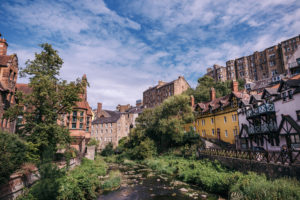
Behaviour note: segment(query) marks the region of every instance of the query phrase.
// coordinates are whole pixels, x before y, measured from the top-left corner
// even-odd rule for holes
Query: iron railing
[[[256,108],[250,109],[246,111],[246,117],[251,117],[256,116],[270,112],[275,112],[275,107],[273,103],[266,103],[261,105]]]

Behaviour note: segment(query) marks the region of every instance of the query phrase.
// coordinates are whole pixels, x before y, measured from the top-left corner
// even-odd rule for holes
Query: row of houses
[[[290,149],[300,149],[300,74],[288,79],[281,80],[279,84],[266,88],[260,93],[254,94],[250,94],[245,91],[238,91],[238,83],[234,81],[231,94],[216,99],[214,87],[210,91],[210,101],[206,102],[201,102],[194,104],[194,100],[191,101],[195,114],[196,119],[193,124],[189,124],[185,127],[187,132],[192,127],[202,138],[217,142],[227,143],[229,147],[240,149],[252,149],[259,147],[271,151],[279,151],[284,146]]]

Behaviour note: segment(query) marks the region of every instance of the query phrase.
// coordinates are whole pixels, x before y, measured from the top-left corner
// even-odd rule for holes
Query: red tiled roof
[[[32,91],[32,90],[29,86],[28,84],[21,83],[17,83],[16,86],[17,90],[22,92],[27,95],[31,93]]]

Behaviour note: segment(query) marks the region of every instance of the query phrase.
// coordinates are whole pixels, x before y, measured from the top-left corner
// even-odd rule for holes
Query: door
[[[218,141],[219,140],[221,140],[220,135],[220,129],[218,127],[217,132]]]

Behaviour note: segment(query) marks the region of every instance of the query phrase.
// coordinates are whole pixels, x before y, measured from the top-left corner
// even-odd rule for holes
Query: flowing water
[[[188,200],[197,199],[206,199],[213,200],[218,199],[218,195],[209,194],[201,190],[197,187],[191,186],[182,182],[174,180],[172,177],[164,176],[155,174],[152,170],[146,168],[140,165],[132,167],[125,166],[121,165],[116,165],[114,164],[110,166],[110,170],[120,170],[122,174],[122,182],[121,187],[117,190],[99,196],[97,200],[163,200],[180,200],[184,199]]]

